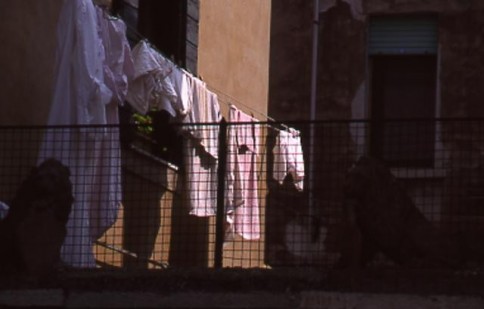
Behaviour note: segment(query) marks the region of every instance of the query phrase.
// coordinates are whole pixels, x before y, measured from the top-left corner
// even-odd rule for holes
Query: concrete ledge
[[[60,289],[30,290],[26,290],[6,290],[0,291],[0,307],[6,306],[11,307],[62,307],[64,304],[64,298],[63,291]]]
[[[322,292],[317,291],[313,292],[301,292],[302,301],[300,307],[302,309],[318,308],[339,309],[352,309],[356,308],[360,309],[369,308],[402,309],[446,309],[450,308],[455,309],[480,309],[484,308],[484,301],[483,297],[431,295],[425,296],[400,294],[342,293]]]
[[[300,300],[289,295],[266,293],[203,293],[199,292],[187,293],[180,293],[165,295],[150,293],[122,292],[75,292],[67,297],[65,306],[68,308],[87,308],[92,307],[115,308],[132,308],[136,307],[157,308],[258,308],[297,308],[299,304]]]
[[[298,293],[244,292],[237,293],[209,292],[158,293],[150,292],[92,291],[73,291],[65,294],[59,289],[47,289],[43,290],[8,290],[0,291],[0,307],[40,307],[51,308],[55,307],[72,308],[133,308],[137,307],[156,308],[283,308],[297,308],[306,309],[315,308],[338,309],[356,309],[374,308],[397,309],[479,309],[484,308],[484,297],[476,296],[419,295],[402,294],[356,293],[313,291],[302,291]]]

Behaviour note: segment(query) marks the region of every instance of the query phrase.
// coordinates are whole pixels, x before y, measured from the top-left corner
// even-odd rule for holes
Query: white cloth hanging
[[[227,221],[234,231],[246,239],[255,240],[260,238],[260,209],[258,192],[257,161],[260,130],[256,124],[235,124],[241,122],[255,122],[255,119],[239,110],[235,106],[231,106],[229,113],[229,123],[236,123],[231,125],[229,124],[227,136],[228,143],[227,156],[226,187],[226,205]]]
[[[122,197],[121,176],[121,156],[119,127],[112,127],[107,130],[106,136],[94,144],[94,154],[92,168],[94,178],[93,188],[89,207],[90,233],[93,241],[99,238],[116,220]],[[118,106],[123,105],[128,91],[128,85],[134,75],[134,65],[129,44],[126,35],[126,26],[122,20],[110,17],[102,8],[97,7],[98,27],[101,39],[105,50],[104,77],[106,84],[113,94],[111,102],[106,107],[106,124],[119,124]]]
[[[214,216],[216,213],[218,177],[217,178],[218,162],[218,142],[219,128],[218,124],[221,119],[220,109],[217,96],[206,88],[206,84],[202,81],[186,73],[192,90],[192,101],[191,106],[184,120],[185,125],[183,128],[185,139],[185,159],[188,199],[190,214],[201,217]],[[191,123],[197,123],[197,125],[188,125]]]
[[[57,37],[56,68],[52,102],[47,125],[86,125],[79,128],[51,128],[46,130],[39,152],[39,162],[51,157],[56,158],[69,167],[75,200],[67,225],[67,234],[61,252],[61,258],[67,264],[74,267],[95,267],[95,261],[92,249],[92,242],[113,222],[119,201],[120,186],[119,177],[119,145],[116,140],[118,132],[99,127],[93,128],[88,125],[104,125],[117,123],[117,106],[123,99],[127,88],[129,65],[129,53],[122,39],[124,29],[119,23],[108,25],[110,34],[116,36],[105,42],[100,34],[99,15],[91,0],[64,0],[57,26]],[[104,43],[112,44],[106,54]],[[124,46],[123,50],[112,50],[118,45]],[[101,178],[101,175],[113,173],[109,178]],[[103,169],[113,165],[109,171]],[[98,198],[99,194],[108,195]]]
[[[214,158],[218,158],[219,123],[222,118],[217,95],[209,90],[206,86],[206,83],[195,77],[188,75],[190,79],[190,84],[192,87],[193,100],[186,116],[183,121],[186,125],[181,128],[192,138],[196,139],[206,152]],[[190,123],[196,123],[197,125],[191,126]],[[208,125],[203,125],[204,122]]]
[[[187,115],[191,105],[191,91],[190,78],[187,72],[179,68],[172,62],[166,58],[148,44],[147,40],[142,40],[134,47],[132,52],[134,60],[135,72],[134,79],[130,86],[126,99],[130,104],[138,113],[145,114],[152,110],[166,110],[172,117],[183,117]]]
[[[289,131],[281,130],[276,139],[276,143],[273,149],[274,160],[273,163],[273,176],[281,185],[287,174],[291,174],[296,190],[303,191],[304,171],[304,160],[300,137],[298,133],[294,130]]]
[[[138,113],[145,114],[151,109],[163,109],[169,112],[173,116],[177,115],[174,106],[177,100],[177,95],[170,80],[166,77],[174,70],[175,66],[155,50],[143,39],[133,48],[132,53],[134,61],[135,72],[133,81],[130,86],[126,99],[130,104]],[[166,97],[162,101],[162,96]]]

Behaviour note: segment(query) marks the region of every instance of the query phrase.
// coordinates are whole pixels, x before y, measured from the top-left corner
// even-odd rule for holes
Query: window
[[[372,122],[370,134],[370,154],[384,160],[393,167],[405,166],[416,167],[433,167],[436,136],[436,127],[432,119],[436,117],[437,69],[437,31],[436,20],[431,17],[375,17],[370,20],[369,38],[370,102],[370,111]]]

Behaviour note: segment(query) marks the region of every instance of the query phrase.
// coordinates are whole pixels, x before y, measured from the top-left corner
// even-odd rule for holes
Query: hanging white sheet
[[[56,68],[52,102],[47,125],[96,125],[117,124],[117,106],[124,98],[129,77],[130,59],[129,51],[123,41],[125,28],[119,22],[108,25],[109,36],[114,35],[105,42],[100,35],[99,14],[91,0],[64,0],[57,25],[57,41]],[[83,127],[81,128],[55,128],[46,130],[39,154],[39,162],[51,157],[55,157],[70,168],[75,200],[67,225],[68,232],[61,251],[62,260],[67,264],[74,267],[96,267],[92,247],[93,241],[114,221],[120,198],[120,182],[119,145],[116,139],[118,132],[101,128]],[[123,46],[121,50],[113,50],[118,45]],[[115,46],[104,47],[104,43]],[[108,166],[109,172],[103,169]],[[101,177],[110,174],[108,178]]]
[[[239,110],[235,106],[231,106],[229,113],[229,123],[236,123],[232,125],[229,124],[227,138],[228,142],[227,157],[226,192],[226,205],[227,221],[235,232],[246,239],[253,240],[260,238],[260,209],[258,191],[257,162],[260,131],[258,125],[246,124],[235,124],[240,122],[244,123],[256,122],[255,119]]]
[[[190,214],[201,217],[212,216],[216,215],[218,176],[217,178],[218,160],[219,123],[221,119],[220,108],[216,94],[208,90],[204,82],[186,73],[192,90],[192,102],[184,121],[187,125],[183,127],[185,139],[185,159],[186,181]],[[195,125],[189,125],[191,123],[198,123]]]

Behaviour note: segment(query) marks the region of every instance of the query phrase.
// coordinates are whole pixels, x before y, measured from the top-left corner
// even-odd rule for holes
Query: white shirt
[[[288,173],[292,175],[296,189],[300,191],[303,191],[304,169],[304,162],[302,149],[299,135],[294,132],[280,131],[278,137],[277,135],[276,143],[273,149],[274,160],[273,165],[273,177],[281,184]]]
[[[142,40],[133,48],[132,52],[135,70],[134,79],[130,86],[126,99],[130,104],[138,113],[145,114],[151,109],[159,110],[163,109],[169,112],[172,116],[176,116],[176,110],[175,105],[178,99],[178,95],[175,90],[171,79],[167,78],[175,69],[174,65],[151,47],[150,47],[146,41]]]

